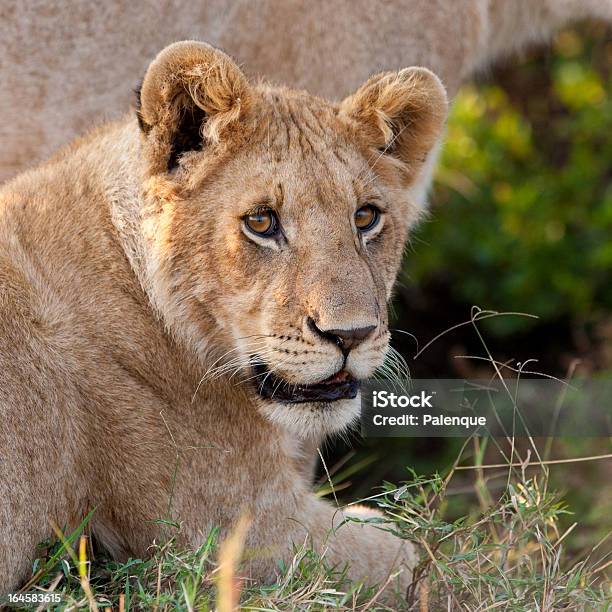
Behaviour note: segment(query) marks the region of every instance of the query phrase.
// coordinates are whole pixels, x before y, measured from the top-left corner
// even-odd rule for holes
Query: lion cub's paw
[[[352,579],[375,582],[381,585],[388,581],[387,593],[389,597],[393,592],[399,592],[403,597],[412,581],[413,571],[418,562],[418,555],[416,547],[413,543],[398,537],[386,530],[384,516],[379,510],[365,506],[353,505],[343,512],[345,519],[350,519],[338,531],[338,537],[343,537],[343,528],[359,533],[360,545],[349,560],[350,564],[349,575]],[[350,518],[359,519],[351,522]]]

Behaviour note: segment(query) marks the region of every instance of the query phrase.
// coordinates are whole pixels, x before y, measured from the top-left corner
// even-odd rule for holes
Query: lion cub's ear
[[[414,180],[429,153],[440,136],[447,116],[448,104],[445,89],[436,75],[424,68],[413,67],[394,72],[381,73],[372,77],[354,94],[345,99],[340,106],[340,112],[355,121],[368,141],[382,153],[393,157],[401,162],[409,181]]]
[[[226,127],[238,120],[248,101],[248,84],[246,78],[237,66],[227,55],[205,43],[193,41],[181,41],[173,44],[162,50],[147,70],[139,92],[139,106],[137,110],[139,122],[150,146],[149,155],[153,173],[170,171],[178,165],[179,156],[188,151],[200,150],[209,142],[216,142]]]

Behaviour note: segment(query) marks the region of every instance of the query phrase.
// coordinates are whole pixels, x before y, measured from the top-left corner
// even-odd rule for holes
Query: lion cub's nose
[[[313,319],[309,317],[308,324],[313,332],[327,340],[334,342],[341,348],[343,352],[347,352],[357,346],[371,334],[377,326],[373,325],[344,329],[331,328],[329,329],[321,329]]]

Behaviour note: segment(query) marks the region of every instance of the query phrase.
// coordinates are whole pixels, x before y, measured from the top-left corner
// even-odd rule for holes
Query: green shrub
[[[550,320],[568,316],[583,321],[597,320],[612,309],[612,101],[610,97],[612,78],[594,62],[594,48],[599,43],[570,30],[559,37],[552,53],[513,70],[520,75],[532,72],[539,81],[536,91],[528,91],[530,80],[515,79],[505,88],[490,84],[466,87],[455,100],[433,198],[432,214],[417,233],[414,249],[406,259],[404,274],[423,286],[432,281],[447,283],[457,300],[487,308],[528,312]],[[532,320],[521,317],[492,318],[490,329],[499,334],[510,333],[534,324]]]

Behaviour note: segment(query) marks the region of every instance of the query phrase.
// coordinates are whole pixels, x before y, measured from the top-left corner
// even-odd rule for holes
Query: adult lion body
[[[253,518],[248,543],[252,576],[271,580],[279,557],[289,562],[292,544],[302,545],[308,535],[331,564],[351,563],[352,577],[381,582],[392,569],[404,566],[404,587],[414,561],[411,547],[372,526],[344,525],[337,536],[329,531],[341,522],[343,514],[312,494],[299,451],[301,440],[344,428],[359,412],[357,381],[371,374],[384,358],[389,337],[385,312],[408,228],[419,212],[409,192],[442,129],[447,100],[440,81],[424,68],[374,76],[356,93],[337,106],[299,92],[250,84],[229,57],[202,43],[184,42],[165,49],[145,73],[138,115],[90,134],[42,166],[10,181],[0,193],[0,593],[15,588],[27,574],[37,543],[52,534],[50,521],[72,528],[93,508],[92,532],[114,556],[142,555],[163,533],[157,518],[181,523],[177,538],[182,545],[197,545],[214,525],[229,529],[244,512]]]
[[[584,17],[612,18],[612,0],[395,0],[377,3],[365,0],[227,0],[144,2],[88,0],[51,5],[45,0],[5,0],[0,8],[2,35],[0,39],[0,143],[0,181],[39,162],[100,120],[116,118],[127,108],[130,94],[151,57],[163,46],[184,38],[206,39],[240,59],[247,74],[261,76],[332,99],[341,99],[373,73],[413,65],[426,66],[439,75],[452,98],[462,80],[495,59],[544,38],[561,25]]]

